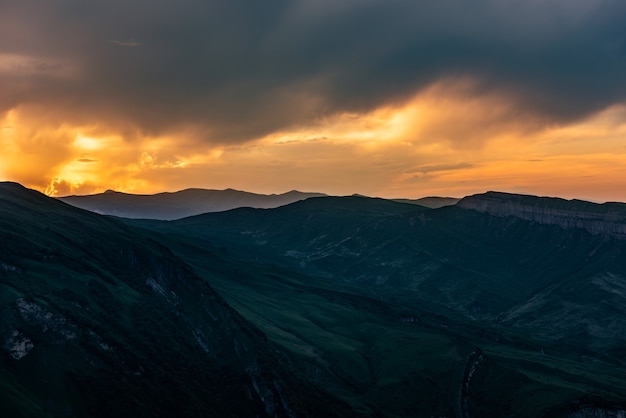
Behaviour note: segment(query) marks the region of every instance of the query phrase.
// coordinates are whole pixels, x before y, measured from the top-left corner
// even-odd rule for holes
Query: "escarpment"
[[[542,224],[557,225],[565,229],[574,228],[584,229],[593,234],[602,234],[626,240],[626,204],[620,203],[610,203],[598,204],[577,200],[569,200],[494,192],[465,197],[456,205],[463,209],[469,209],[499,217],[506,217],[510,216]]]

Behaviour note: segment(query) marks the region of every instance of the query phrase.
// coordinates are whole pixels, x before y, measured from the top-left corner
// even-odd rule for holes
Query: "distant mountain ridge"
[[[109,190],[99,194],[66,196],[57,198],[73,206],[101,214],[110,215],[132,219],[174,220],[205,213],[220,212],[243,207],[247,207],[259,209],[272,209],[314,197],[330,197],[326,194],[313,192],[302,192],[294,190],[281,194],[259,194],[231,189],[220,190],[191,188],[175,192],[166,192],[154,194],[131,194]],[[460,199],[456,198],[431,196],[417,199],[384,199],[395,202],[411,204],[433,209],[456,204]],[[355,195],[360,197],[369,198],[369,196]]]
[[[264,195],[231,189],[219,190],[191,188],[175,192],[167,192],[149,195],[130,194],[108,190],[104,193],[82,196],[75,196],[60,197],[59,200],[79,208],[102,214],[134,219],[141,218],[164,220],[172,220],[204,213],[224,211],[240,207],[266,208],[274,208],[312,197],[321,197],[327,195],[320,193],[307,193],[294,190],[281,194]]]
[[[418,198],[420,199],[407,199],[403,198],[391,199],[394,201],[400,203],[405,203],[414,204],[434,209],[457,204],[461,199],[457,198],[449,197],[427,196],[429,197]]]
[[[513,216],[522,219],[549,225],[557,225],[563,228],[578,228],[586,230],[593,234],[604,234],[623,239],[626,239],[626,204],[614,202],[600,204],[579,200],[567,200],[559,198],[532,196],[490,191],[486,193],[465,197],[456,205],[463,209],[469,209],[499,217]]]

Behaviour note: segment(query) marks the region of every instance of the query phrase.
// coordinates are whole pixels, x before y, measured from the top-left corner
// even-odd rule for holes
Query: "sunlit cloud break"
[[[339,2],[271,1],[261,4],[182,1],[178,2],[127,3],[117,0],[81,8],[75,0],[56,5],[9,0],[0,18],[0,99],[1,139],[0,172],[4,179],[17,181],[53,194],[95,192],[112,188],[137,192],[153,192],[191,187],[236,188],[265,192],[305,189],[330,193],[417,197],[427,194],[461,195],[493,189],[603,200],[626,200],[622,168],[626,57],[623,31],[626,3],[617,1],[537,2],[486,0],[472,4],[471,14],[456,2]]]

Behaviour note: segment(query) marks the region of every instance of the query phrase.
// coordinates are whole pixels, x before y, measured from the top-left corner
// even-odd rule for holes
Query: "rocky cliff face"
[[[506,217],[511,216],[543,224],[557,225],[565,229],[574,228],[584,229],[593,234],[603,234],[626,240],[626,204],[614,203],[597,204],[578,200],[569,200],[494,192],[489,192],[484,194],[475,195],[463,198],[456,206],[465,209],[469,209],[499,217]]]

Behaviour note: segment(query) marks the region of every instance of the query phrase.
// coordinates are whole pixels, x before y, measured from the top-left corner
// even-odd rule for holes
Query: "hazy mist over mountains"
[[[172,220],[203,213],[224,211],[241,207],[264,208],[274,208],[312,197],[322,197],[328,195],[321,193],[307,193],[294,190],[281,194],[264,195],[229,189],[223,190],[187,189],[172,193],[162,193],[150,195],[140,195],[117,192],[110,190],[104,193],[84,196],[66,196],[59,199],[73,206],[103,214],[136,219],[141,218],[165,220]],[[460,199],[450,198],[429,197],[420,199],[394,199],[400,202],[416,204],[433,208],[454,204]]]
[[[54,199],[15,183],[0,184],[0,416],[39,417],[181,416],[186,417],[423,417],[617,417],[626,414],[626,204],[604,204],[494,192],[462,198],[384,199],[355,196],[339,197],[293,191],[282,195],[259,195],[245,192],[190,189],[175,193],[139,196],[114,192]]]
[[[283,194],[265,195],[252,193],[230,189],[224,190],[188,189],[172,193],[162,193],[151,195],[139,195],[122,193],[109,190],[105,193],[85,196],[69,196],[60,198],[60,200],[80,208],[103,214],[129,218],[143,218],[167,220],[176,219],[208,212],[218,212],[240,207],[273,208],[291,203],[311,197],[326,196],[321,193],[305,193],[294,190]]]

